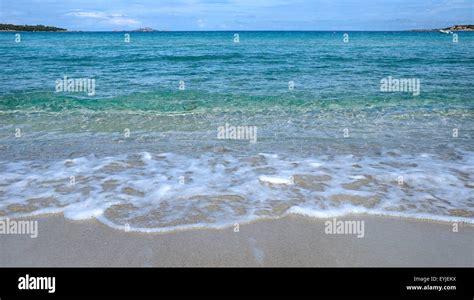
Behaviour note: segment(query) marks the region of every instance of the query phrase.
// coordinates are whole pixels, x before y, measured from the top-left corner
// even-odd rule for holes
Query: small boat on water
[[[439,31],[442,33],[449,34],[453,34],[453,32],[449,30],[445,30],[441,29]]]

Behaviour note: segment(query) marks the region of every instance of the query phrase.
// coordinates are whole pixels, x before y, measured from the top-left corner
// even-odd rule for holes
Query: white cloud
[[[201,19],[198,19],[197,21],[197,25],[200,29],[201,28],[207,27],[206,26],[205,22]]]
[[[140,24],[140,22],[136,20],[128,18],[114,18],[107,21],[111,24],[118,25],[136,25]]]
[[[130,18],[123,14],[117,13],[107,13],[95,11],[78,11],[74,12],[70,12],[65,15],[83,18],[98,19],[112,25],[137,25],[141,23],[133,18]]]
[[[107,18],[106,14],[105,14],[101,12],[73,12],[66,14],[68,15],[78,17],[94,18],[105,19]]]

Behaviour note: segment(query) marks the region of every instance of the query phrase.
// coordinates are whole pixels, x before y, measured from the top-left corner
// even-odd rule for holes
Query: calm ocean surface
[[[219,227],[262,218],[276,218],[293,213],[316,217],[328,217],[362,213],[474,223],[474,33],[458,32],[459,42],[453,44],[453,35],[430,32],[348,32],[349,43],[343,43],[343,32],[239,32],[240,43],[234,43],[234,32],[176,32],[130,33],[130,43],[124,42],[124,33],[21,33],[21,42],[17,43],[13,32],[2,32],[0,38],[0,215],[11,217],[58,212],[71,219],[95,218],[111,227],[141,231],[160,231],[196,227]],[[57,83],[66,76],[70,79],[95,79],[94,95],[76,91],[56,92]],[[381,80],[389,78],[419,80],[420,94],[409,91],[381,92]],[[219,139],[218,132],[227,125],[256,130],[255,144],[246,139]]]

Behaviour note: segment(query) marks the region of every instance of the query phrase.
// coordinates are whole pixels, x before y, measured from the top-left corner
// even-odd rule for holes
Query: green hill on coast
[[[22,25],[4,24],[0,24],[0,31],[31,31],[52,32],[56,32],[67,31],[67,29],[50,26],[40,25]]]

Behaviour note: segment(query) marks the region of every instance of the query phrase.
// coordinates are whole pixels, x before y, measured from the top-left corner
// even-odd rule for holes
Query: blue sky
[[[96,31],[107,30],[133,29],[143,27],[150,27],[160,30],[402,30],[420,28],[432,28],[443,27],[455,24],[474,24],[474,0],[154,0],[109,0],[63,0],[59,1],[47,0],[0,0],[0,22],[18,24],[41,24],[62,27],[72,30]]]

